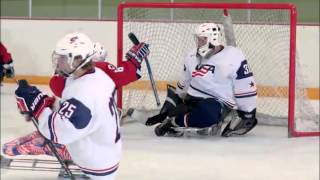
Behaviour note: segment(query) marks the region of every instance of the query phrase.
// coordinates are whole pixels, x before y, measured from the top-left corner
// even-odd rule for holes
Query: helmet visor
[[[53,52],[52,57],[52,61],[53,67],[55,71],[55,73],[57,73],[64,76],[69,75],[72,71],[73,70],[70,66],[69,61],[68,63],[69,57],[68,59],[67,55],[62,55],[58,54],[55,52]]]

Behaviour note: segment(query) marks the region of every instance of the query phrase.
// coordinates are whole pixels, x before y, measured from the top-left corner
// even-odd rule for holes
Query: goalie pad
[[[257,120],[255,116],[256,112],[256,110],[255,108],[252,112],[248,112],[238,111],[238,117],[233,118],[227,125],[222,132],[221,136],[225,137],[229,137],[235,135],[243,135],[247,133],[251,130],[256,126],[258,121]]]

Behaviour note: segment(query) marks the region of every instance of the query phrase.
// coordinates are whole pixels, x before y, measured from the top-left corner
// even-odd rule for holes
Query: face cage
[[[52,55],[52,62],[53,68],[55,71],[55,73],[57,73],[63,76],[68,77],[75,71],[75,69],[72,65],[73,63],[73,59],[68,57],[69,56],[65,55],[58,54],[55,52],[53,52]]]
[[[197,48],[202,48],[202,47],[207,45],[207,47],[209,43],[208,38],[207,36],[201,36],[196,34],[195,33],[194,38]]]

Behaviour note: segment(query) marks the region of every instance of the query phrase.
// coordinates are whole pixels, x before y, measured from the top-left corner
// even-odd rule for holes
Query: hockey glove
[[[221,136],[227,137],[235,135],[243,135],[247,133],[257,125],[256,113],[256,109],[255,109],[250,112],[246,112],[238,110],[237,113],[238,113],[238,117],[234,119],[231,120],[227,125],[222,132]]]
[[[1,65],[3,66],[3,73],[5,77],[9,78],[13,78],[15,75],[13,64],[11,59],[10,62],[11,63]]]
[[[164,121],[171,111],[173,111],[177,105],[182,103],[182,99],[175,93],[176,89],[175,87],[168,84],[167,87],[167,96],[165,101],[161,109],[159,114],[152,117],[148,118],[145,124],[148,126],[151,126],[158,123],[162,123]]]
[[[126,59],[133,63],[136,67],[136,68],[140,68],[143,60],[144,59],[148,56],[150,52],[149,47],[149,45],[142,42],[137,45],[134,45],[126,54]]]
[[[37,119],[45,107],[50,107],[52,106],[54,102],[54,98],[47,95],[41,92],[37,87],[29,85],[26,80],[19,80],[19,85],[15,92],[18,108],[22,114],[27,114],[27,115],[35,117]]]

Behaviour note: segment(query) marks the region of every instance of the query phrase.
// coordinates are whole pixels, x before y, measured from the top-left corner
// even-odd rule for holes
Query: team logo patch
[[[196,69],[192,72],[192,77],[201,76],[201,77],[206,75],[209,71],[210,72],[213,74],[215,70],[215,66],[206,64],[200,64],[202,65],[198,65],[194,68]]]

